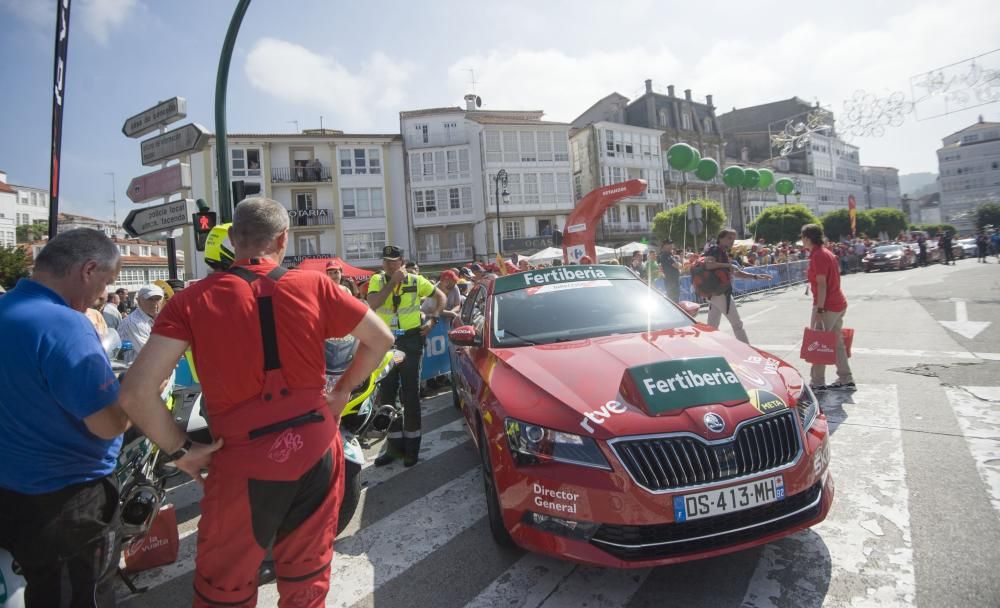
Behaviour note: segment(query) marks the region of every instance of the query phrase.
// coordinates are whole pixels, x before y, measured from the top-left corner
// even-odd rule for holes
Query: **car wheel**
[[[871,268],[865,268],[864,271],[865,273],[869,273],[871,272]]]
[[[461,402],[460,397],[457,390],[457,379],[455,373],[451,372],[450,378],[451,382],[451,391],[453,399],[453,406],[457,409],[461,410]]]
[[[345,459],[344,491],[337,522],[337,533],[338,535],[347,527],[356,511],[360,499],[361,487],[361,475],[362,469],[361,465]]]
[[[481,420],[478,424],[479,436],[479,444],[485,495],[487,503],[490,530],[495,542],[502,547],[509,548],[516,546],[507,529],[503,520],[496,485],[489,453],[488,441]]]

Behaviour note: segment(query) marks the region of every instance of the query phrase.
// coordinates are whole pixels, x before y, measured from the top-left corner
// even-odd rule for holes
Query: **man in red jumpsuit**
[[[320,272],[281,269],[288,239],[288,211],[275,201],[259,198],[245,200],[236,208],[230,234],[237,258],[230,270],[215,273],[175,295],[157,318],[151,337],[122,384],[122,408],[173,463],[204,485],[194,581],[194,606],[256,606],[258,569],[269,547],[273,554],[281,606],[321,607],[327,594],[338,510],[343,491],[343,454],[338,419],[352,388],[362,383],[380,362],[394,340],[386,327],[364,303],[347,295]],[[215,444],[191,444],[158,399],[158,389],[189,345],[198,364],[205,410]],[[353,334],[360,343],[355,359],[335,387],[326,393],[324,339]]]

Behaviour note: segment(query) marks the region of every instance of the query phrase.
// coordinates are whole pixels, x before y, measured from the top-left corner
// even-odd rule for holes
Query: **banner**
[[[59,206],[60,158],[61,152],[62,126],[67,59],[70,10],[70,0],[59,0],[57,4],[57,16],[54,61],[52,120],[51,140],[50,183],[49,238],[54,238],[57,234]]]
[[[442,318],[433,328],[426,337],[421,365],[420,380],[422,382],[434,377],[450,373],[450,357],[448,351],[449,344],[447,334],[451,328],[451,324]]]
[[[856,205],[856,200],[853,194],[848,197],[849,214],[851,229],[851,234],[853,238],[856,234],[856,218],[857,214]]]
[[[585,255],[589,256],[592,263],[597,261],[596,244],[596,228],[605,210],[617,201],[628,197],[641,195],[646,191],[647,185],[646,180],[632,179],[626,181],[595,189],[582,198],[567,218],[563,235],[564,263],[570,262],[577,263]]]

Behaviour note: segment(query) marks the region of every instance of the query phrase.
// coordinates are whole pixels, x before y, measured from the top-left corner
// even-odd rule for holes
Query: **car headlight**
[[[594,439],[551,429],[513,419],[508,417],[505,421],[505,428],[511,452],[516,464],[520,466],[540,464],[548,462],[561,462],[611,470],[610,466]]]
[[[796,408],[798,412],[804,430],[808,431],[816,419],[820,410],[819,402],[811,388],[807,385],[804,385],[803,389],[797,400]]]

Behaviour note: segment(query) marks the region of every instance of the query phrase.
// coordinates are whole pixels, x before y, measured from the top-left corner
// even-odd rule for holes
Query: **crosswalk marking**
[[[989,490],[991,503],[1000,516],[1000,433],[1000,387],[970,387],[950,388],[946,390],[949,401],[956,414],[959,424],[977,468],[980,477]]]
[[[833,506],[826,520],[817,526],[765,546],[744,598],[743,607],[762,608],[770,606],[912,606],[916,594],[901,432],[899,428],[899,401],[895,386],[862,385],[857,392],[823,395],[824,410],[831,421],[831,470],[836,486]],[[855,416],[864,419],[865,424],[840,425],[840,421]],[[857,467],[859,463],[874,463],[872,467],[862,473]]]
[[[332,572],[331,592],[327,599],[327,606],[350,606],[370,593],[375,589],[398,576],[415,563],[425,558],[484,515],[484,508],[469,508],[471,500],[479,501],[482,490],[481,472],[473,469],[349,537],[338,540]],[[259,598],[260,606],[276,605],[278,599],[276,585],[261,586]]]

